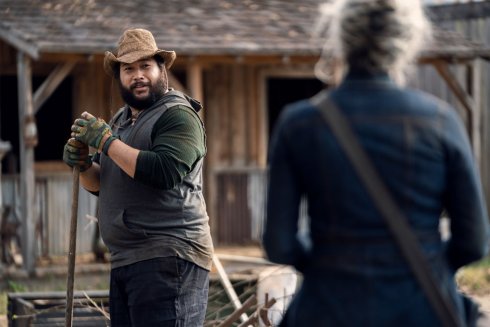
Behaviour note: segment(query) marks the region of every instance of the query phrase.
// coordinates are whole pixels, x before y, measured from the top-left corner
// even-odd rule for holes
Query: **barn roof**
[[[157,43],[161,48],[175,50],[180,55],[319,55],[320,45],[312,39],[311,33],[321,0],[130,0],[0,0],[0,38],[36,59],[43,53],[99,54],[115,48],[118,38],[126,28],[137,27],[149,29],[154,33]],[[452,32],[437,30],[435,43],[423,51],[423,57],[443,57],[469,59],[487,52],[478,44],[471,42]]]

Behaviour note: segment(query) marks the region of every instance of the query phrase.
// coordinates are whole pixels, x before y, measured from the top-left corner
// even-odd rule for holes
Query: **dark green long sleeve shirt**
[[[154,126],[151,134],[152,146],[150,151],[141,151],[138,155],[134,179],[142,183],[161,189],[171,189],[183,180],[183,177],[189,173],[197,162],[206,154],[205,133],[204,128],[196,112],[192,109],[182,105],[178,105],[167,110],[158,120]]]

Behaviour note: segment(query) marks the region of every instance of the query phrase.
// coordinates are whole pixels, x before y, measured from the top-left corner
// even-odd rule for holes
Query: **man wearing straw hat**
[[[204,127],[197,113],[201,108],[200,103],[177,91],[169,90],[166,70],[171,67],[176,57],[175,51],[159,50],[151,32],[143,29],[129,29],[121,36],[116,53],[105,52],[104,70],[119,82],[121,96],[126,105],[117,112],[108,124],[85,111],[72,125],[72,137],[65,146],[63,160],[70,166],[80,166],[80,182],[86,190],[99,195],[99,224],[102,237],[111,254],[110,309],[111,326],[202,326],[207,305],[208,279],[213,249],[205,203],[202,194],[202,164],[206,150]],[[93,159],[89,155],[89,146],[98,150]]]

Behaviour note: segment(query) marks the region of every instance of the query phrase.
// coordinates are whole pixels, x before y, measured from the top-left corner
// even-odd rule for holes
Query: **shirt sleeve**
[[[271,148],[269,158],[269,183],[267,199],[267,217],[263,239],[263,244],[269,260],[282,264],[291,265],[302,272],[307,260],[307,252],[305,248],[298,238],[298,215],[301,197],[301,193],[298,178],[295,173],[294,165],[291,159],[292,154],[286,133],[287,128],[284,123],[284,119],[278,123],[278,124],[272,136],[271,143]]]
[[[455,271],[462,266],[480,259],[488,253],[489,239],[490,232],[487,209],[483,194],[479,170],[473,156],[470,144],[464,126],[455,112],[451,110],[444,130],[447,147],[447,183],[444,202],[450,218],[451,237],[447,245],[447,259],[451,268]]]
[[[180,105],[168,109],[159,119],[154,126],[152,132],[152,146],[150,150],[146,151],[140,151],[137,160],[136,169],[134,179],[145,184],[161,189],[171,189],[181,182],[186,175],[191,172],[197,162],[204,156],[206,152],[204,128],[197,114],[190,108]]]

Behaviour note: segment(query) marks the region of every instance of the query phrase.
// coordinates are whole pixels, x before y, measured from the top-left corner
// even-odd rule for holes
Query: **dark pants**
[[[111,270],[110,293],[110,315],[112,327],[121,327],[125,326],[140,327],[158,326],[163,327],[168,326],[177,327],[181,326],[190,327],[199,327],[203,326],[207,304],[209,284],[209,275],[208,271],[188,261],[175,257],[166,257],[148,260],[117,268]]]

